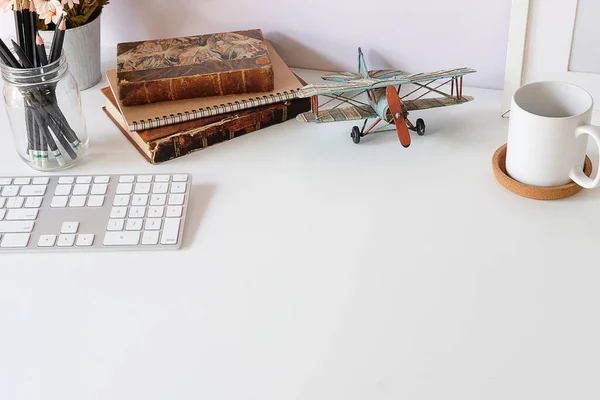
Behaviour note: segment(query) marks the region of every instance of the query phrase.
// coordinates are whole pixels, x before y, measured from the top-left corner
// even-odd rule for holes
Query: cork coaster
[[[559,186],[547,187],[533,186],[522,183],[512,178],[507,174],[506,167],[506,153],[507,145],[505,144],[495,151],[492,161],[492,164],[495,176],[500,184],[510,191],[518,195],[529,198],[539,200],[553,200],[565,198],[573,195],[579,192],[583,188],[573,182]],[[590,159],[586,155],[584,166],[584,173],[589,177],[592,171],[592,164]]]

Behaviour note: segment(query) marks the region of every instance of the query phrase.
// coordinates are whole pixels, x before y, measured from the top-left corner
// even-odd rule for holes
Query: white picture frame
[[[549,80],[569,82],[585,89],[592,95],[595,101],[596,115],[600,114],[597,110],[600,105],[600,74],[570,71],[569,67],[579,0],[513,0],[512,6],[503,97],[502,116],[508,116],[512,96],[519,87],[530,82]]]

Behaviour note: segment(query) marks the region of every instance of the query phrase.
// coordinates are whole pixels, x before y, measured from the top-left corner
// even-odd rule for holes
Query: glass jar
[[[0,70],[4,82],[3,97],[17,152],[28,165],[37,170],[46,171],[65,169],[71,167],[84,156],[88,143],[85,121],[82,110],[79,90],[75,81],[69,71],[64,53],[58,60],[43,67],[24,69],[12,68],[0,63]]]

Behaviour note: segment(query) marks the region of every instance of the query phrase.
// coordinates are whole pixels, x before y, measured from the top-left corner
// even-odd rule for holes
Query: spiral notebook
[[[130,130],[138,131],[176,124],[200,118],[234,112],[259,106],[272,104],[297,98],[297,90],[304,86],[276,52],[270,43],[266,41],[274,72],[274,85],[275,89],[271,92],[190,99],[171,101],[135,106],[124,106],[118,101],[119,108]],[[112,91],[117,99],[117,81],[116,70],[109,70],[106,74]]]

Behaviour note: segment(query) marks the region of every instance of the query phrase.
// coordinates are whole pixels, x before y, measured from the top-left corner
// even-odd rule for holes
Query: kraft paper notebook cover
[[[107,115],[141,154],[153,165],[194,152],[218,143],[222,142],[274,125],[293,119],[299,114],[310,110],[310,99],[304,98],[257,107],[238,112],[209,117],[144,131],[129,131],[111,91],[109,87],[101,89],[107,100],[103,109]]]
[[[124,118],[127,123],[129,130],[136,131],[145,130],[192,120],[246,109],[294,99],[297,97],[296,93],[303,85],[276,52],[270,43],[266,41],[274,72],[274,81],[275,89],[271,92],[256,94],[233,95],[180,100],[143,105],[127,107],[118,102],[119,107]],[[107,75],[108,81],[114,95],[117,99],[117,81],[116,70],[108,70]]]

